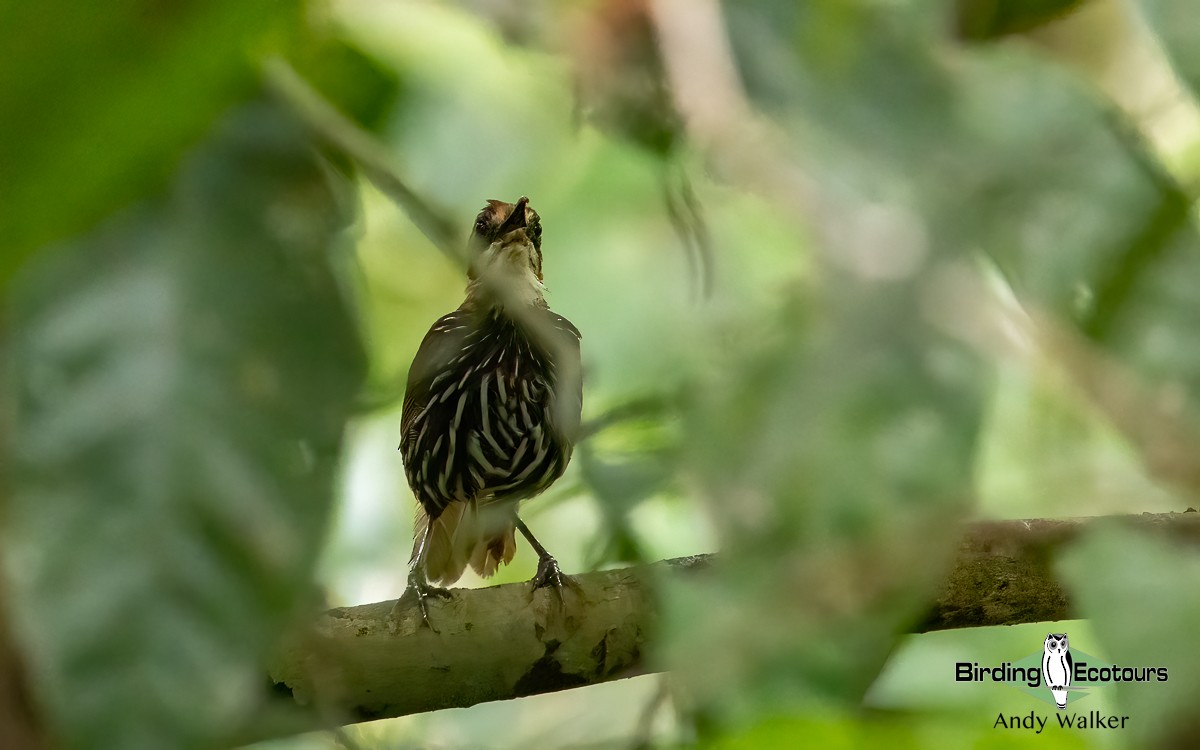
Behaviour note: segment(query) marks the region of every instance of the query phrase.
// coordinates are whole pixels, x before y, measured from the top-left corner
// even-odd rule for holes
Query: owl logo
[[[1073,671],[1073,662],[1070,654],[1068,637],[1066,633],[1056,634],[1051,633],[1047,635],[1044,645],[1044,654],[1042,660],[1042,676],[1043,682],[1050,690],[1055,700],[1056,705],[1059,710],[1065,710],[1068,698],[1068,692]]]

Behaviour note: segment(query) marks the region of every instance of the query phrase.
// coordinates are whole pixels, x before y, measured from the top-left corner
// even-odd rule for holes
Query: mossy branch
[[[561,605],[553,591],[519,583],[472,590],[456,589],[448,599],[430,599],[430,616],[439,632],[423,627],[413,602],[406,599],[328,610],[305,632],[290,637],[271,667],[272,680],[299,703],[315,707],[323,718],[349,723],[545,693],[657,671],[662,665],[647,657],[657,629],[656,583],[668,576],[703,575],[703,568],[718,562],[713,556],[698,556],[576,576]],[[1124,523],[1200,544],[1200,513],[1172,513],[1107,518],[984,522],[968,526],[955,561],[925,617],[911,628],[914,632],[1059,620],[1079,617],[1053,570],[1055,554],[1087,528],[1099,523]]]

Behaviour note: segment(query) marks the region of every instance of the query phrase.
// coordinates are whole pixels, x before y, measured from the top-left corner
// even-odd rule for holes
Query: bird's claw
[[[540,558],[537,571],[531,582],[534,590],[548,586],[553,588],[561,602],[563,598],[563,591],[566,586],[575,586],[574,582],[570,577],[563,574],[557,561],[554,557],[546,555]]]
[[[439,632],[433,625],[430,619],[426,601],[429,597],[448,598],[452,596],[451,592],[447,589],[431,585],[413,571],[408,578],[408,587],[403,596],[408,597],[410,592],[415,599],[422,618],[423,624],[435,633]]]

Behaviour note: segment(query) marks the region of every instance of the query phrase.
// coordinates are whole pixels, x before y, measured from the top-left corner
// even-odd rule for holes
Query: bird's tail
[[[432,521],[423,507],[418,511],[414,526],[413,561],[419,553],[421,540],[428,528],[429,533],[425,561],[425,575],[430,582],[439,585],[449,586],[460,578],[468,564],[482,577],[489,577],[495,573],[501,564],[509,564],[515,555],[515,515],[508,509],[489,507],[480,508],[475,502],[454,502],[449,504],[437,518]]]

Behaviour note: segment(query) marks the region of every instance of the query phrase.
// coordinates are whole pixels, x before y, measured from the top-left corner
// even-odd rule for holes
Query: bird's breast
[[[555,412],[557,377],[554,359],[514,324],[497,316],[469,327],[459,349],[439,363],[423,405],[411,424],[402,446],[409,483],[432,516],[453,501],[522,499],[540,493],[562,474],[570,458],[571,442],[556,429]]]

